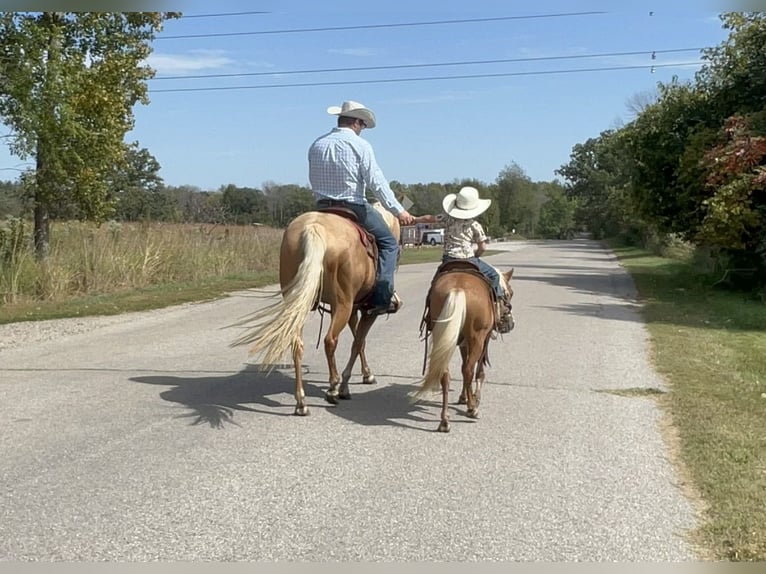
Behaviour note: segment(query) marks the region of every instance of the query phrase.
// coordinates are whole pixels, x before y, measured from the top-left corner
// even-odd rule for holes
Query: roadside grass
[[[644,305],[643,311],[652,340],[653,361],[658,371],[668,381],[669,391],[657,398],[669,416],[678,436],[679,457],[685,475],[690,476],[703,507],[701,526],[693,535],[694,541],[715,560],[736,561],[766,561],[766,305],[741,293],[727,292],[713,288],[714,279],[696,272],[689,261],[658,257],[641,250],[613,245],[612,249],[632,276]]]
[[[100,294],[78,296],[59,300],[25,301],[12,304],[0,305],[0,324],[24,321],[32,321],[76,317],[106,315],[115,315],[123,313],[156,309],[184,303],[217,299],[229,293],[274,283],[278,280],[276,272],[264,272],[240,277],[236,276],[206,279],[190,283],[161,284],[124,291]]]
[[[16,265],[0,262],[0,324],[72,317],[119,314],[223,297],[232,292],[271,285],[278,281],[278,258],[281,230],[257,230],[242,226],[203,226],[160,224],[126,224],[97,228],[90,224],[66,223],[55,226],[50,258],[44,266],[25,251],[15,258]],[[429,246],[421,249],[403,249],[400,265],[436,262],[441,259],[442,248]]]
[[[148,309],[219,296],[224,293],[276,281],[281,230],[260,227],[145,223],[112,223],[99,226],[82,222],[55,222],[52,227],[49,257],[41,262],[32,255],[30,226],[17,219],[0,225],[0,293],[0,323],[90,315],[109,314]]]

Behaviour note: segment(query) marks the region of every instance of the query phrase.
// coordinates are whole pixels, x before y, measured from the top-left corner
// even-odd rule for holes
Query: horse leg
[[[485,379],[485,360],[487,343],[486,340],[483,349],[482,354],[479,359],[477,364],[475,382],[476,382],[475,391],[475,397],[477,410],[481,400],[481,392]]]
[[[448,410],[449,382],[450,384],[449,372],[445,371],[442,375],[441,379],[442,395],[442,399],[441,420],[438,428],[438,432],[448,433],[450,429]]]
[[[348,323],[352,310],[352,305],[343,301],[338,301],[332,310],[332,319],[326,336],[324,340],[325,351],[329,372],[329,381],[330,387],[325,393],[325,399],[332,404],[337,404],[339,393],[338,387],[340,383],[340,378],[337,367],[335,357],[335,352],[337,348],[339,334]]]
[[[370,368],[365,354],[366,340],[367,332],[361,339],[361,342],[359,352],[360,359],[363,378],[362,379],[363,384],[375,384],[375,377]],[[366,316],[361,320],[368,323],[366,330],[368,333],[376,318],[375,314],[370,316]]]
[[[457,404],[462,405],[467,404],[467,395],[465,387],[463,387],[459,396]],[[461,364],[464,364],[466,361],[466,347],[464,342],[459,347],[461,355]]]
[[[305,403],[305,395],[303,386],[302,367],[302,360],[304,349],[304,345],[301,332],[299,332],[293,343],[292,350],[292,357],[294,365],[296,382],[295,391],[296,406],[293,414],[300,416],[305,416],[309,414],[309,410]]]
[[[361,363],[362,377],[363,384],[374,384],[375,380],[368,363],[365,352],[365,348],[366,334],[364,335],[358,354]],[[360,322],[360,313],[357,311],[353,311],[349,321],[349,326],[355,338],[357,334],[357,329]],[[342,381],[350,379],[351,373],[356,356],[352,353],[350,360],[351,362],[350,366],[347,365],[342,374]],[[370,325],[376,319],[376,315],[362,316],[362,321],[369,321]],[[348,370],[348,375],[345,374]]]
[[[481,359],[483,351],[483,340],[474,333],[467,340],[467,350],[462,365],[463,382],[464,390],[467,394],[467,416],[474,419],[479,419],[479,407],[478,396],[473,389],[473,381],[477,368],[477,364]]]
[[[363,316],[354,330],[354,339],[352,343],[350,355],[349,359],[342,373],[339,393],[337,398],[344,399],[350,399],[351,397],[348,385],[357,356],[360,356],[362,363],[363,373],[366,372],[363,382],[367,384],[374,382],[374,378],[371,374],[364,355],[364,349],[365,341],[370,329],[376,318],[373,314],[373,316]]]

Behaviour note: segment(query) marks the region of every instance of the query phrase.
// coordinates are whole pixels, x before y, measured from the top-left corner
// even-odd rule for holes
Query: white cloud
[[[227,67],[235,63],[233,60],[219,53],[213,52],[198,52],[187,54],[160,54],[154,53],[147,58],[147,63],[157,71],[157,75],[177,75],[191,72],[215,70]]]

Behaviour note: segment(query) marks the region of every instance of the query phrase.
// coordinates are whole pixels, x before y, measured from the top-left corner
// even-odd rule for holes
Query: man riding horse
[[[394,278],[399,248],[399,238],[394,236],[380,214],[366,199],[366,190],[369,189],[388,211],[394,214],[402,225],[411,225],[414,219],[396,198],[376,161],[372,147],[360,134],[363,129],[373,129],[376,124],[375,114],[359,102],[346,101],[340,106],[331,106],[326,110],[329,114],[338,116],[337,126],[314,141],[308,151],[310,185],[314,193],[318,208],[343,207],[351,210],[356,216],[357,222],[374,236],[379,252],[375,287],[368,304],[364,308],[364,313],[377,315],[397,312],[403,304],[394,291]]]

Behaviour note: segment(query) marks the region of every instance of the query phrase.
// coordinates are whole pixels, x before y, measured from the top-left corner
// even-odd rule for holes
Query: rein
[[[318,303],[316,309],[319,313],[320,317],[320,324],[317,338],[316,349],[319,349],[320,344],[321,340],[321,335],[323,327],[323,321],[325,313],[331,312],[331,308],[325,304],[321,303]]]
[[[428,324],[430,312],[429,300],[430,296],[430,287],[426,300],[424,312],[421,320],[419,333],[422,341],[424,341],[424,355],[422,371],[422,375],[425,375],[426,371],[428,354],[428,339],[431,331],[428,328]],[[425,331],[425,335],[423,335],[424,329]]]

